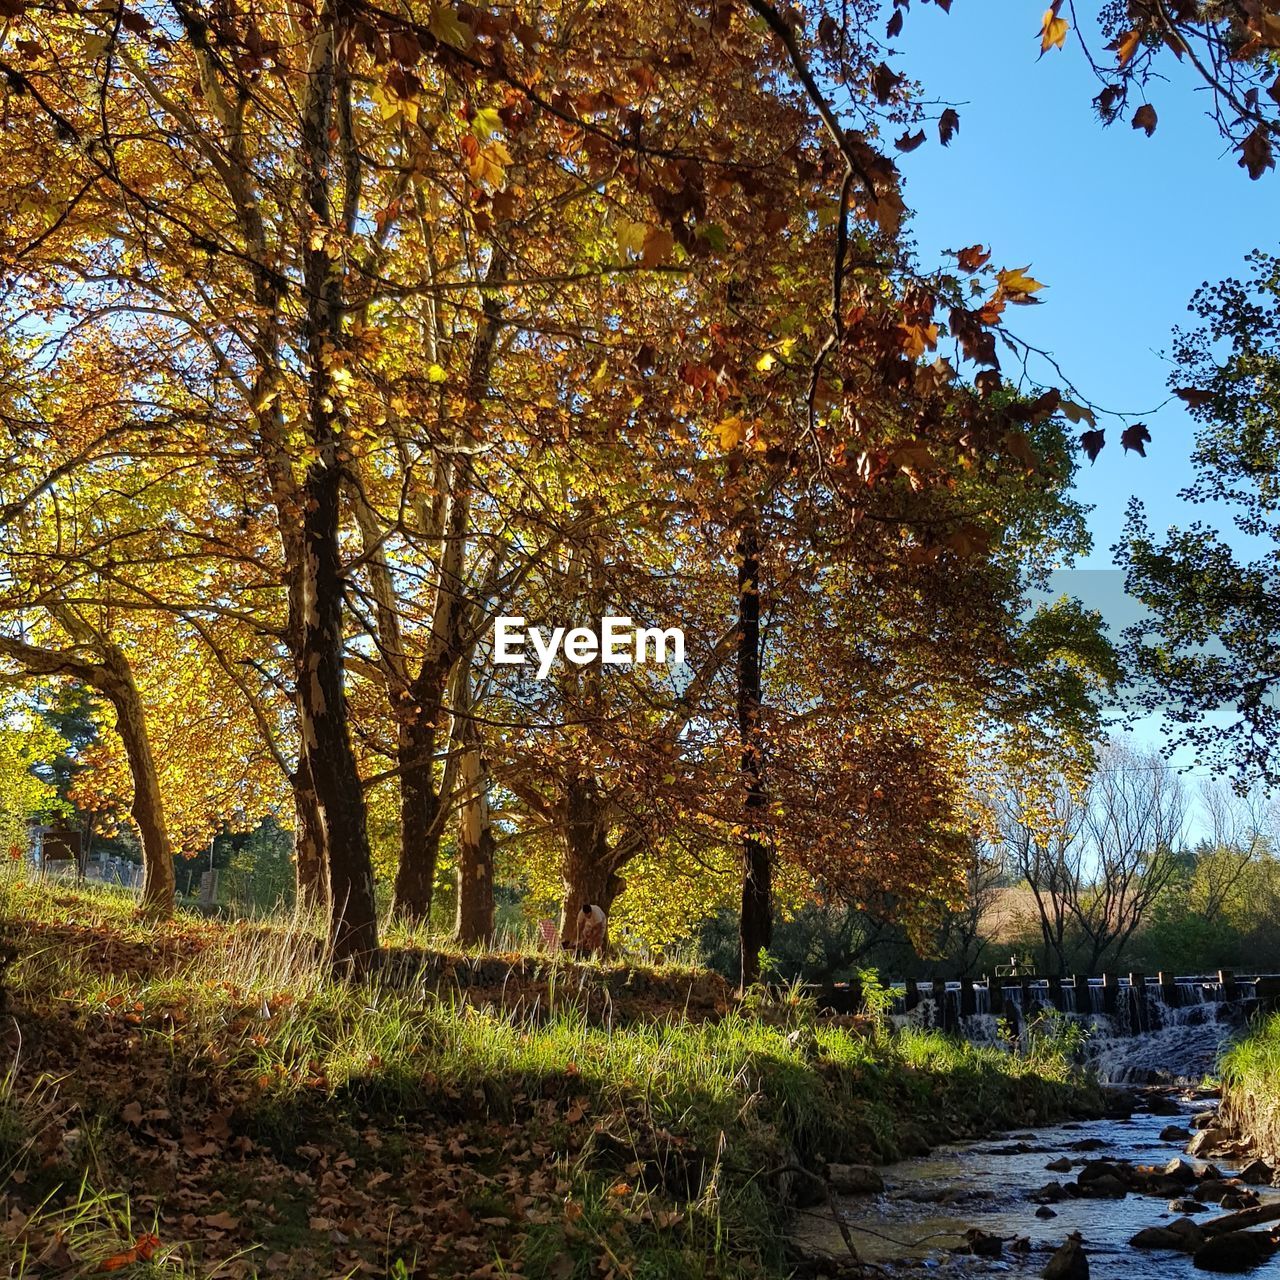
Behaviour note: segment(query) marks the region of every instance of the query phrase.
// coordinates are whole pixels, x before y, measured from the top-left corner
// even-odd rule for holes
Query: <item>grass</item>
[[[0,1090],[0,1180],[12,1229],[0,1229],[0,1266],[19,1276],[37,1251],[62,1246],[82,1275],[155,1235],[161,1243],[126,1272],[204,1275],[518,1276],[559,1280],[783,1276],[783,1191],[796,1167],[820,1173],[826,1161],[885,1161],[940,1140],[1098,1111],[1101,1097],[1048,1038],[1021,1058],[929,1033],[886,1034],[824,1025],[800,996],[746,1008],[684,996],[711,980],[691,970],[642,971],[507,958],[504,981],[461,985],[450,966],[406,950],[388,968],[398,980],[362,987],[331,980],[314,928],[305,920],[232,926],[192,918],[153,928],[133,920],[131,898],[49,889],[14,881],[0,888],[6,939],[19,953],[7,977],[23,1039],[7,1043],[14,1065]]]
[[[1221,1108],[1222,1116],[1233,1129],[1246,1136],[1261,1150],[1280,1156],[1280,1013],[1274,1013],[1255,1022],[1245,1036],[1234,1044],[1223,1056],[1220,1073],[1223,1093]]]

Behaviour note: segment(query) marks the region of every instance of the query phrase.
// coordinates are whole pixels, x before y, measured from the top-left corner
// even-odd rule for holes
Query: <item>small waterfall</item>
[[[1025,1044],[1029,1025],[1041,1011],[1054,1010],[1088,1031],[1083,1057],[1110,1083],[1194,1083],[1213,1070],[1222,1045],[1257,1007],[1252,978],[1224,984],[1202,978],[1171,981],[1095,980],[1082,977],[1072,980],[1027,978],[956,982],[907,982],[890,1015],[894,1026],[944,1030],[981,1045],[1007,1044],[1012,1034]]]

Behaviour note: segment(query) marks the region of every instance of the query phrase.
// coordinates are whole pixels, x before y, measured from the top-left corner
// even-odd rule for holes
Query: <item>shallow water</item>
[[[837,1206],[863,1261],[904,1264],[895,1270],[904,1275],[1039,1277],[1049,1257],[1071,1231],[1081,1232],[1094,1280],[1176,1280],[1199,1275],[1187,1254],[1136,1250],[1127,1241],[1143,1227],[1166,1224],[1174,1219],[1164,1199],[1131,1193],[1122,1200],[1066,1199],[1050,1206],[1058,1216],[1039,1220],[1029,1195],[1052,1180],[1070,1182],[1084,1161],[1101,1158],[1162,1165],[1183,1152],[1184,1143],[1160,1141],[1159,1132],[1168,1125],[1185,1123],[1205,1102],[1184,1103],[1182,1116],[1135,1115],[1130,1121],[1101,1120],[1056,1126],[979,1143],[944,1147],[927,1156],[883,1168],[886,1191],[880,1195],[837,1199]],[[1001,1261],[950,1254],[971,1226],[1000,1237],[1027,1237],[1031,1251],[1018,1255],[1006,1250]],[[801,1213],[795,1234],[807,1245],[837,1258],[848,1254],[826,1207]],[[1280,1258],[1249,1274],[1271,1280],[1280,1277]],[[1070,1174],[1046,1171],[1046,1164],[1066,1155],[1075,1167]],[[1072,1152],[1071,1145],[1092,1138],[1104,1140],[1104,1150]],[[1280,1190],[1254,1188],[1264,1201],[1280,1199]],[[1229,1160],[1212,1162],[1228,1177],[1238,1168]],[[1223,1212],[1213,1205],[1195,1220],[1204,1221]]]

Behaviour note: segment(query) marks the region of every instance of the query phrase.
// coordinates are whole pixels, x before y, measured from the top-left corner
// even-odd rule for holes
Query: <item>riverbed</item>
[[[896,1275],[1038,1277],[1052,1254],[1073,1231],[1082,1235],[1093,1280],[1177,1280],[1202,1275],[1187,1254],[1132,1249],[1128,1242],[1141,1228],[1168,1224],[1180,1215],[1170,1212],[1164,1199],[1132,1192],[1123,1199],[1063,1199],[1049,1206],[1055,1217],[1038,1219],[1033,1194],[1051,1180],[1070,1183],[1086,1161],[1104,1159],[1163,1165],[1185,1151],[1185,1141],[1161,1140],[1160,1131],[1173,1124],[1188,1127],[1194,1113],[1214,1104],[1203,1098],[1181,1098],[1178,1116],[1138,1112],[1130,1119],[1075,1122],[978,1142],[940,1147],[928,1156],[910,1159],[881,1169],[886,1189],[879,1195],[839,1198],[834,1202],[862,1260],[884,1264]],[[848,1257],[847,1249],[825,1206],[798,1214],[795,1237],[806,1252]],[[970,1228],[1026,1244],[1026,1252],[1016,1252],[1007,1244],[999,1260],[953,1254]],[[1280,1256],[1251,1273],[1271,1280],[1280,1275]],[[1066,1157],[1073,1163],[1071,1172],[1052,1172],[1045,1165]],[[1227,1177],[1238,1171],[1233,1161],[1216,1158],[1212,1162]],[[1264,1203],[1280,1199],[1280,1189],[1254,1188]],[[1223,1212],[1213,1204],[1194,1219],[1201,1223]]]

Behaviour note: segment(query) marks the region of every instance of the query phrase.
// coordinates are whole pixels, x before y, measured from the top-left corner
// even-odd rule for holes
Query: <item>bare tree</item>
[[[1065,780],[1056,784],[1047,799],[1036,800],[1015,789],[1003,799],[1000,816],[1001,837],[1008,866],[1025,880],[1035,899],[1045,951],[1063,974],[1078,940],[1088,971],[1096,971],[1104,961],[1117,962],[1157,900],[1176,874],[1183,849],[1187,811],[1186,792],[1176,772],[1157,752],[1142,752],[1116,740],[1105,748],[1084,791],[1077,795]]]

